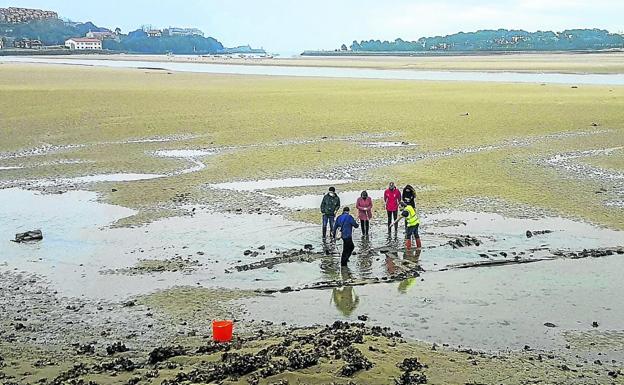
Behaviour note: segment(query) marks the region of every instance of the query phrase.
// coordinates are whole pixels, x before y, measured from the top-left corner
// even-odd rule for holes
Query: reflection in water
[[[344,286],[346,287],[334,288],[332,291],[332,301],[340,312],[345,316],[350,316],[356,309],[359,303],[359,298],[355,292],[354,288],[351,286]],[[349,268],[344,266],[340,268],[340,274],[342,281],[348,280],[352,278],[352,274]]]
[[[398,287],[398,291],[403,294],[407,293],[410,288],[416,284],[417,280],[416,278],[412,277],[404,280],[399,283]]]
[[[419,265],[420,257],[422,250],[420,249],[409,249],[404,252],[403,257],[404,259],[412,262]],[[417,282],[417,278],[413,277],[404,280],[399,283],[398,288],[399,292],[404,294],[408,292]]]
[[[332,280],[336,280],[340,278],[339,273],[340,264],[339,262],[339,258],[336,258],[332,255],[327,255],[321,259],[320,266],[321,271],[327,279]]]
[[[362,278],[367,278],[372,276],[373,270],[373,257],[375,253],[372,249],[371,240],[367,237],[362,237],[360,244],[360,248],[357,260],[357,265],[359,273]]]
[[[397,272],[397,268],[396,264],[395,259],[392,254],[397,255],[393,253],[391,253],[390,252],[386,254],[385,262],[386,264],[386,268],[388,275],[393,275]]]
[[[420,261],[420,257],[422,252],[422,249],[418,248],[414,248],[412,249],[408,249],[404,251],[403,257],[404,259],[412,262],[418,265],[419,265]]]

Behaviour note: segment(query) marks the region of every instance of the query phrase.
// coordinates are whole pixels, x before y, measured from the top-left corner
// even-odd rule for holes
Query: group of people
[[[356,202],[357,220],[350,214],[350,208],[346,205],[342,210],[342,214],[335,218],[341,207],[340,199],[334,187],[330,187],[328,193],[324,196],[320,207],[322,215],[322,231],[323,239],[327,239],[327,230],[329,226],[331,239],[335,239],[338,229],[343,241],[343,250],[341,258],[341,265],[346,266],[355,247],[353,240],[353,228],[361,228],[362,237],[369,237],[373,208],[373,202],[367,191],[363,191]],[[394,226],[395,236],[398,236],[399,222],[405,218],[405,233],[406,249],[411,249],[413,238],[418,249],[422,247],[418,229],[420,223],[415,204],[416,197],[414,188],[410,185],[406,185],[402,192],[395,186],[394,182],[390,182],[388,188],[384,192],[384,202],[387,215],[387,227],[389,237]]]

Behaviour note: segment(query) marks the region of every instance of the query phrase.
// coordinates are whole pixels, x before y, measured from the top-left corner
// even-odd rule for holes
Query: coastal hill
[[[624,49],[624,35],[613,33],[600,29],[572,29],[559,32],[547,31],[530,32],[522,30],[497,29],[499,30],[481,30],[474,32],[461,32],[444,36],[424,37],[414,41],[406,41],[399,38],[393,41],[370,40],[366,41],[354,41],[349,48],[343,44],[341,48],[334,51],[319,51],[329,54],[388,53],[400,53],[415,52],[419,53],[432,52],[440,53],[449,52],[545,51],[605,50],[610,49]],[[311,54],[310,50],[303,54]]]
[[[231,53],[254,54],[265,54],[264,50],[256,49],[246,46],[231,48],[224,47],[222,43],[212,37],[205,37],[201,30],[194,28],[171,28],[160,30],[148,28],[140,28],[125,34],[118,28],[112,29],[100,27],[91,22],[73,22],[60,19],[55,12],[22,8],[0,8],[0,43],[0,49],[10,50],[24,48],[36,48],[41,51],[48,49],[64,50],[66,39],[82,37],[95,37],[102,41],[102,49],[106,51],[149,54],[227,54]],[[28,45],[18,43],[28,41]]]

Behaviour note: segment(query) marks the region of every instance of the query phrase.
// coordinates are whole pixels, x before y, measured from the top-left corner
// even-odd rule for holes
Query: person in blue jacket
[[[343,212],[336,220],[333,229],[334,234],[336,234],[336,230],[339,229],[341,230],[341,237],[343,241],[343,250],[341,258],[341,266],[347,266],[350,257],[355,247],[353,242],[352,237],[353,228],[358,228],[359,226],[355,219],[350,215],[349,211],[350,211],[349,207],[344,207]]]

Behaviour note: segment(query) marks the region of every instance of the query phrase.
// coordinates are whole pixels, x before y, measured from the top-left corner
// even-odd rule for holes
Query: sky
[[[383,0],[124,0],[88,1],[82,0],[0,0],[0,7],[10,6],[39,8],[57,11],[61,17],[77,21],[92,21],[97,25],[113,29],[119,26],[125,33],[144,25],[151,25],[157,28],[165,28],[169,26],[196,27],[230,47],[249,44],[256,48],[263,48],[272,53],[297,54],[306,49],[335,49],[343,43],[350,45],[353,40],[366,40],[370,39],[393,40],[400,37],[405,40],[415,40],[421,37],[499,28],[559,31],[570,28],[602,28],[614,32],[624,32],[624,0]]]

